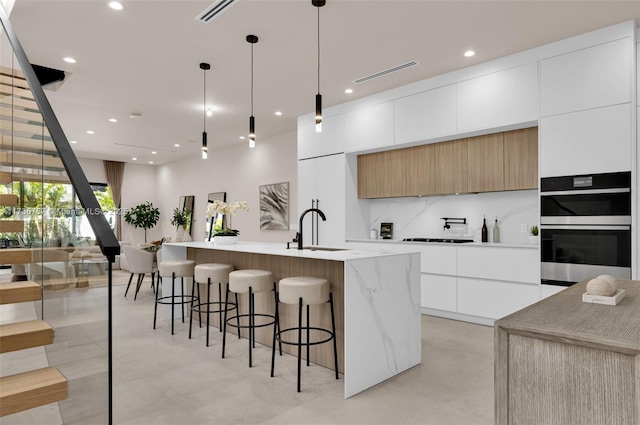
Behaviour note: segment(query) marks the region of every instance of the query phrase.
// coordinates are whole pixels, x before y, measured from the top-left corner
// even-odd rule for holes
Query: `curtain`
[[[117,240],[121,241],[121,216],[120,212],[121,204],[121,193],[125,163],[124,162],[108,161],[104,160],[103,163],[108,185],[111,189],[113,201],[117,209],[116,216],[116,236]]]

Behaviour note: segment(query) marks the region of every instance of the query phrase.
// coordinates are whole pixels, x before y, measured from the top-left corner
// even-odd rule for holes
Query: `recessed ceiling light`
[[[118,120],[114,118],[110,118],[109,121],[113,123],[116,123],[117,121]]]
[[[108,3],[109,7],[115,10],[121,10],[124,8],[122,4],[116,1],[112,1]]]
[[[132,160],[135,161],[138,159],[136,157],[132,157]]]
[[[241,140],[245,140],[245,136],[240,136],[239,139]]]
[[[280,111],[276,111],[275,114],[277,116],[281,116],[282,114],[282,112]]]
[[[156,154],[158,153],[155,151],[150,152],[155,155]]]
[[[464,53],[465,58],[466,57],[471,57],[475,55],[475,51],[471,50],[469,50]]]
[[[77,60],[73,59],[75,58],[70,57],[67,57],[63,58],[64,61],[68,63],[74,64],[77,63]]]
[[[77,141],[71,140],[70,143],[73,144],[77,144]]]
[[[180,144],[176,144],[178,143],[174,144],[174,147],[180,147]]]
[[[347,88],[346,90],[345,88],[345,93],[347,94],[351,94],[353,93],[353,89],[349,88]]]
[[[95,132],[91,130],[87,130],[86,133],[89,134],[95,134]]]
[[[149,161],[149,164],[154,164],[154,162],[153,161]]]

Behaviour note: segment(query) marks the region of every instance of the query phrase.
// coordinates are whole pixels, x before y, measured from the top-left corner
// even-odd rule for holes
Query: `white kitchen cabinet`
[[[345,132],[344,136],[345,144],[345,152],[354,152],[381,147],[392,146],[394,142],[393,102],[387,102],[355,110],[345,114]]]
[[[514,283],[458,277],[457,282],[457,305],[459,313],[493,319],[498,319],[528,306],[538,301],[539,295],[539,285]]]
[[[629,103],[542,118],[539,129],[540,135],[540,176],[544,177],[627,171],[631,171],[631,107]]]
[[[440,136],[454,134],[456,133],[456,85],[449,85],[398,99],[394,101],[395,139],[395,144],[399,144],[430,139]]]
[[[322,221],[318,216],[318,225],[317,240],[313,241],[316,245],[333,246],[345,246],[345,184],[346,178],[345,157],[343,153],[298,161],[298,211],[299,215],[312,206],[317,206],[325,214],[327,221]],[[312,245],[312,214],[310,213],[304,220],[304,226],[303,241],[305,245]],[[300,217],[292,217],[291,220],[298,220]]]
[[[344,152],[345,146],[346,124],[346,114],[337,114],[339,115],[327,116],[323,118],[322,132],[315,132],[315,122],[311,121],[302,123],[298,123],[297,137],[298,159],[312,158],[327,155],[335,154]]]
[[[504,126],[536,121],[539,115],[538,98],[538,72],[537,63],[532,63],[497,72],[457,83],[457,132],[465,132],[480,129]]]
[[[611,105],[630,102],[631,94],[632,47],[631,39],[627,37],[540,61],[541,77],[541,113],[543,117]]]
[[[515,282],[529,283],[538,285],[540,281],[540,271],[538,250],[524,248],[520,249],[516,248],[511,249],[499,247],[473,247],[467,246],[458,248],[458,267],[457,272],[458,276]]]
[[[446,311],[456,312],[457,306],[457,278],[454,276],[448,276],[425,274],[421,274],[421,307],[429,308]]]
[[[421,253],[421,273],[427,273],[449,275],[455,276],[457,272],[457,249],[453,246],[438,246],[419,244],[415,244],[414,249]]]

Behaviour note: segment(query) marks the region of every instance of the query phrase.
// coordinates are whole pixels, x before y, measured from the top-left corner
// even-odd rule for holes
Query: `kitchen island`
[[[582,303],[582,294],[586,292],[586,280],[518,312],[495,322],[495,390],[496,424],[636,424],[640,423],[640,281],[618,280],[618,287],[626,290],[626,297],[616,306]]]
[[[231,264],[237,269],[260,269],[272,271],[275,281],[286,277],[307,276],[326,278],[330,282],[335,305],[339,371],[344,374],[345,397],[349,397],[416,365],[421,362],[420,275],[420,254],[340,249],[287,249],[285,244],[239,242],[234,245],[217,245],[212,242],[188,242],[163,244],[163,260],[192,259],[198,264],[213,262]],[[313,347],[310,357],[312,362],[330,368],[334,368],[331,343]],[[311,306],[311,321],[319,327],[330,328],[330,314],[327,306]],[[281,305],[281,326],[285,328],[297,325],[296,306]],[[274,307],[273,297],[257,295],[256,300],[256,312],[272,312]],[[256,341],[271,347],[272,331],[271,327],[256,329]],[[241,297],[241,312],[246,313],[247,301]],[[212,325],[219,326],[217,315],[211,315]],[[283,350],[294,354],[295,347],[283,346]]]

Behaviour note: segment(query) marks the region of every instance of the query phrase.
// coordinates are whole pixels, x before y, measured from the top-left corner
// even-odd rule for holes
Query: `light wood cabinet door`
[[[406,190],[399,196],[409,196],[430,195],[435,194],[434,177],[435,173],[434,166],[434,146],[429,144],[400,150],[403,152],[402,163],[406,165]]]
[[[504,135],[504,190],[511,190],[534,189],[538,188],[538,134],[537,127],[505,132]]]
[[[444,194],[463,193],[467,192],[468,183],[467,142],[466,138],[452,141],[434,144],[434,193],[439,194]]]
[[[383,198],[390,197],[407,196],[408,191],[407,182],[407,165],[405,162],[406,155],[403,149],[399,149],[358,156],[358,198]]]
[[[483,136],[479,136],[467,139],[468,188],[468,192],[481,192],[500,191],[504,190],[504,156],[503,133],[497,133]]]

